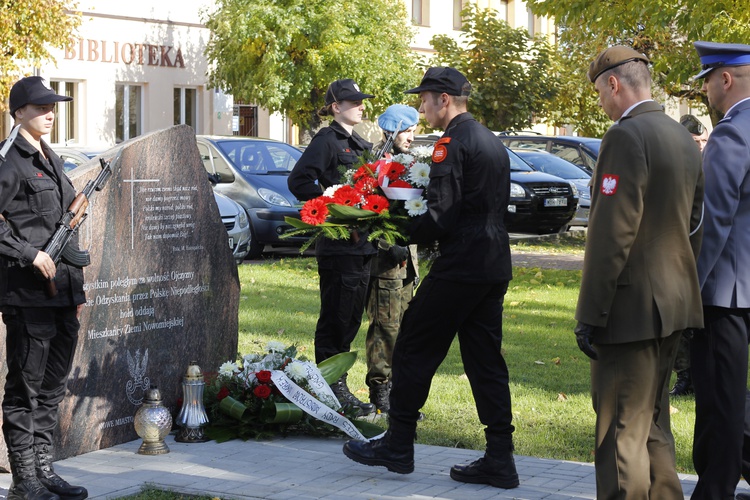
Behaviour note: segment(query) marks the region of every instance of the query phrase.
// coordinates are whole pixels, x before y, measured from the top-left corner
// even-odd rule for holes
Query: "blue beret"
[[[694,45],[702,63],[702,71],[693,78],[699,79],[703,78],[716,68],[730,66],[737,66],[750,65],[750,45],[721,43],[701,41],[695,41]]]
[[[398,126],[400,121],[399,133],[417,124],[419,117],[419,112],[412,107],[400,104],[395,104],[388,107],[383,114],[378,117],[378,124],[381,129],[390,132],[394,132]]]

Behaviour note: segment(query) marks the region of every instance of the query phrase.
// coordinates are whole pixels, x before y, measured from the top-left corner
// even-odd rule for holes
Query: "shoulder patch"
[[[604,174],[602,180],[600,191],[603,195],[607,196],[611,196],[616,193],[619,181],[619,175],[609,174]]]
[[[443,144],[447,144],[450,142],[451,138],[452,137],[442,137],[436,142],[435,146],[437,146]]]
[[[433,151],[431,159],[433,163],[439,163],[443,161],[447,158],[447,153],[448,155],[447,149],[444,144],[436,144]]]

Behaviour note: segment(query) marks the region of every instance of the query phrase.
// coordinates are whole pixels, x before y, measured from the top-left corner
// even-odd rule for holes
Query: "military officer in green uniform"
[[[703,186],[700,154],[687,130],[664,113],[662,106],[651,99],[651,79],[646,56],[626,46],[615,46],[601,52],[591,64],[588,75],[598,94],[601,107],[615,123],[604,135],[595,171],[583,273],[576,313],[578,347],[591,358],[592,405],[596,413],[595,461],[598,500],[627,498],[682,499],[683,495],[675,467],[674,440],[670,430],[668,384],[681,331],[702,326],[703,322],[696,264],[697,245],[691,247],[691,233],[700,224]],[[692,238],[700,238],[700,230]]]

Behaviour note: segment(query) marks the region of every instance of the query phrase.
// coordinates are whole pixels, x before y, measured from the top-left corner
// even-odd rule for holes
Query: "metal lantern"
[[[177,424],[182,427],[174,441],[191,443],[204,442],[208,440],[204,435],[202,426],[208,422],[208,418],[203,403],[203,395],[205,384],[203,375],[196,361],[191,361],[183,380],[182,386],[183,390],[183,404],[177,419]]]
[[[169,449],[164,440],[164,439],[170,431],[172,426],[172,418],[171,414],[167,408],[163,406],[160,392],[155,385],[151,385],[145,396],[143,405],[139,408],[134,417],[134,425],[136,433],[144,440],[137,452],[138,454],[153,455],[169,453]]]

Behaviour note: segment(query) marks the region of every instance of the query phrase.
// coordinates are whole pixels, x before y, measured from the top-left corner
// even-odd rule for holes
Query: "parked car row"
[[[246,211],[241,205],[221,193],[214,191],[214,196],[222,222],[228,233],[228,243],[232,251],[235,262],[240,265],[248,254],[251,237],[251,231]],[[66,147],[57,147],[53,150],[64,160],[64,169],[66,173],[94,159],[104,151],[100,150]]]

